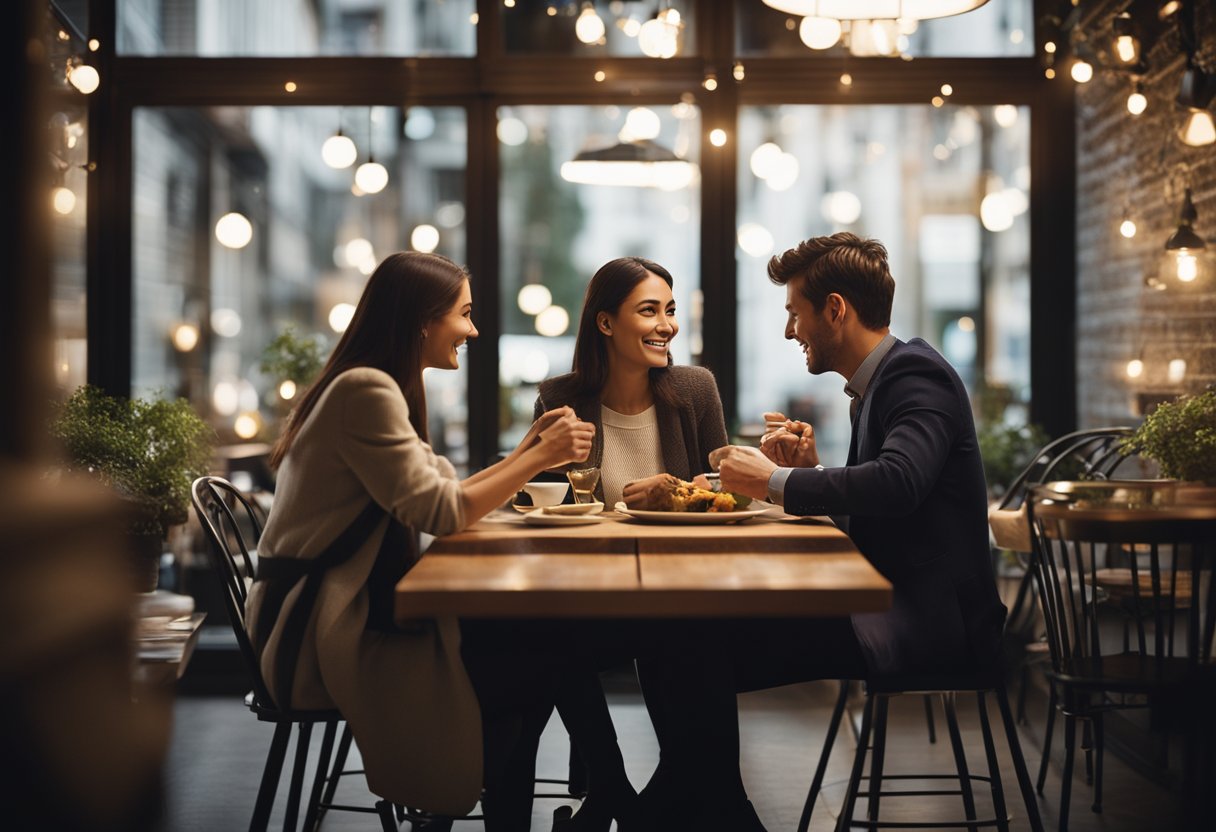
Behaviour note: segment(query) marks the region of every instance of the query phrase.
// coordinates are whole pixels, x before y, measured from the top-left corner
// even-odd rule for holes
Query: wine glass
[[[599,480],[601,470],[597,467],[588,467],[590,468],[572,469],[567,471],[567,477],[573,491],[574,501],[579,504],[592,503],[596,501],[594,492]]]

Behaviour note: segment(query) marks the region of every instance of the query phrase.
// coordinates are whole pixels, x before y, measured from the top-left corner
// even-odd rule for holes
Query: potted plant
[[[108,395],[96,387],[86,385],[77,389],[59,408],[52,423],[52,433],[64,448],[66,468],[94,476],[114,489],[134,507],[129,531],[136,560],[136,582],[141,592],[155,589],[163,542],[171,526],[186,522],[190,505],[190,488],[193,480],[207,472],[214,433],[185,399],[130,399]]]
[[[1162,403],[1148,415],[1133,435],[1127,441],[1125,449],[1157,462],[1162,476],[1189,482],[1200,482],[1209,487],[1216,486],[1216,389],[1210,388],[1199,395],[1181,396],[1171,402]]]
[[[260,367],[261,371],[272,378],[282,399],[289,400],[294,397],[296,391],[304,388],[313,381],[324,365],[324,344],[318,336],[298,334],[294,326],[288,324],[264,349]],[[290,387],[283,386],[290,381]],[[292,395],[283,395],[289,391]]]

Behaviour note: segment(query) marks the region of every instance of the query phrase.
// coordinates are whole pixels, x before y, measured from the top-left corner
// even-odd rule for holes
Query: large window
[[[606,262],[622,256],[641,256],[656,261],[672,272],[681,332],[671,345],[677,363],[688,363],[700,354],[699,230],[699,110],[684,102],[673,105],[577,107],[500,107],[497,126],[502,174],[500,209],[501,316],[500,365],[500,445],[511,448],[531,424],[538,381],[570,371],[584,291],[593,273]],[[578,156],[635,140],[652,141],[683,163],[653,178],[628,161],[600,162],[580,160],[584,174],[569,166]]]
[[[398,0],[117,0],[119,13],[118,48],[123,53],[141,55],[250,56],[392,55],[472,55],[475,49],[476,29],[475,0],[443,0],[439,2],[402,2]]]
[[[140,393],[158,389],[187,397],[211,419],[225,442],[273,437],[299,387],[262,368],[263,352],[289,327],[298,339],[317,338],[326,355],[346,326],[368,277],[385,254],[406,249],[435,251],[463,263],[466,251],[465,218],[466,119],[462,108],[251,108],[141,108],[134,115],[133,391]],[[431,433],[436,449],[462,464],[467,454],[464,372],[427,375],[431,395],[437,402]],[[332,143],[340,128],[345,139]]]
[[[824,464],[844,464],[849,438],[848,402],[838,375],[808,376],[802,352],[782,338],[785,322],[783,289],[771,285],[765,272],[768,259],[808,237],[845,230],[880,240],[887,247],[896,287],[891,330],[900,338],[924,337],[954,365],[974,395],[982,384],[1008,387],[1022,410],[1009,417],[1023,420],[1029,395],[1029,113],[1024,107],[900,106],[790,106],[742,108],[739,126],[738,323],[739,423],[752,432],[764,411],[777,409],[814,423]]]

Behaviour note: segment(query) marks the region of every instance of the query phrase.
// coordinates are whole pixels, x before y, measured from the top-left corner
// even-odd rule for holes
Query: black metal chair
[[[1059,830],[1067,830],[1078,721],[1091,725],[1096,753],[1094,811],[1101,811],[1103,715],[1112,710],[1151,707],[1156,724],[1168,723],[1170,717],[1203,721],[1207,716],[1197,696],[1205,685],[1211,694],[1213,633],[1216,628],[1216,583],[1210,579],[1216,551],[1216,510],[1170,504],[1177,486],[1165,483],[1109,481],[1054,483],[1036,488],[1029,506],[1034,548],[1031,563],[1050,648],[1052,686],[1063,693],[1056,705],[1065,718],[1065,752]],[[1184,782],[1189,807],[1197,797],[1194,759],[1201,757],[1213,738],[1200,739],[1200,731],[1188,730]],[[1126,560],[1127,568],[1111,572],[1101,566],[1120,558]],[[1103,638],[1103,622],[1123,636]],[[1106,645],[1112,641],[1122,642],[1113,650]]]
[[[1000,707],[1002,721],[1027,815],[1033,832],[1043,832],[1036,801],[1017,736],[1017,731],[999,671],[986,674],[926,677],[867,682],[865,702],[854,761],[837,827],[838,831],[853,828],[912,828],[935,829],[954,827],[1008,829],[1008,818],[999,764],[987,710],[987,694],[994,694]],[[957,772],[893,774],[884,771],[888,704],[891,697],[912,694],[942,699]],[[939,820],[923,822],[897,821],[884,822],[878,817],[882,798],[901,798],[945,795],[960,795],[966,820]],[[958,725],[955,702],[960,691],[976,694],[989,774],[985,776],[970,773]],[[798,828],[799,832],[807,831],[848,695],[847,683],[843,683]],[[883,781],[958,780],[959,789],[883,790]],[[972,781],[990,784],[995,817],[977,819]],[[866,798],[867,820],[852,819],[858,798]],[[864,774],[866,758],[872,754],[869,776]],[[862,780],[870,782],[865,792],[860,789]]]
[[[297,740],[284,821],[284,830],[296,829],[312,730],[317,725],[324,725],[321,749],[305,811],[303,829],[312,832],[327,809],[378,814],[386,832],[397,830],[393,805],[381,800],[373,807],[337,805],[332,802],[340,776],[363,772],[343,770],[351,743],[350,729],[345,726],[338,746],[338,754],[331,771],[330,760],[342,715],[335,709],[319,710],[281,709],[274,704],[261,673],[259,662],[246,628],[245,607],[248,589],[257,573],[255,548],[265,522],[259,508],[228,481],[218,477],[201,477],[192,484],[192,501],[199,520],[210,541],[209,551],[215,571],[222,584],[224,600],[239,648],[252,681],[253,689],[245,698],[245,704],[260,721],[276,724],[249,827],[252,832],[267,829],[293,725],[297,727]]]
[[[1046,444],[1007,488],[1000,501],[990,509],[989,516],[993,540],[997,548],[1014,552],[1022,568],[1022,578],[1006,623],[1006,634],[1021,635],[1022,650],[1015,714],[1018,724],[1025,723],[1025,706],[1031,669],[1046,669],[1050,662],[1046,639],[1039,636],[1040,626],[1034,599],[1034,585],[1029,562],[1032,547],[1027,497],[1034,487],[1052,479],[1075,477],[1096,480],[1108,480],[1129,456],[1123,441],[1134,433],[1131,427],[1113,426],[1075,431]],[[1043,792],[1052,742],[1058,692],[1048,678],[1049,696],[1045,734],[1036,787],[1039,794]],[[1095,766],[1094,753],[1101,754],[1094,746],[1090,725],[1086,721],[1082,740],[1088,784],[1094,784],[1094,771],[1101,771],[1101,760]],[[1094,806],[1100,808],[1100,799]]]
[[[328,809],[377,814],[384,832],[396,832],[401,821],[409,821],[412,828],[443,832],[456,821],[483,821],[481,813],[450,819],[379,800],[374,807],[341,805],[333,802],[341,776],[362,774],[362,769],[345,769],[352,742],[351,732],[337,709],[317,711],[278,708],[273,702],[261,674],[260,666],[246,627],[245,610],[248,589],[256,576],[256,547],[266,520],[258,504],[222,477],[207,476],[197,479],[192,486],[192,500],[197,516],[211,543],[209,549],[214,567],[222,585],[225,603],[240,650],[253,683],[253,689],[245,698],[245,703],[260,721],[276,723],[249,829],[266,830],[278,786],[293,724],[299,730],[283,829],[294,830],[297,821],[312,729],[317,723],[326,726],[302,828],[306,832],[316,829]],[[566,786],[566,792],[536,792],[533,797],[568,799],[586,796],[585,773],[572,745],[570,759],[570,780],[537,778],[536,784]],[[339,722],[343,728],[331,768],[330,764]]]

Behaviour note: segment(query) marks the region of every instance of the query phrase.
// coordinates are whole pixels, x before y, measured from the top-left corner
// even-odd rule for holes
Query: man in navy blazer
[[[645,809],[660,818],[673,802],[664,795],[674,790],[685,799],[679,805],[705,806],[710,815],[684,827],[762,832],[764,828],[748,802],[739,771],[736,693],[815,679],[905,677],[919,673],[988,671],[998,657],[1005,610],[997,594],[989,557],[985,481],[967,394],[955,370],[923,340],[900,341],[888,332],[894,287],[883,245],[846,233],[810,239],[769,262],[770,280],[786,287],[787,337],[802,345],[809,373],[837,372],[845,378],[854,426],[846,466],[828,469],[819,464],[812,425],[766,413],[771,430],[760,449],[729,446],[712,451],[709,462],[718,467],[723,489],[777,502],[794,515],[839,515],[857,547],[893,585],[893,607],[887,612],[846,617],[704,621],[697,632],[711,659],[671,668],[663,678],[662,715],[665,724],[660,766],[641,797]]]
[[[848,532],[856,546],[893,585],[893,607],[887,612],[852,616],[851,625],[869,677],[941,671],[975,670],[997,658],[1005,612],[997,593],[989,555],[985,482],[968,395],[956,372],[941,355],[920,338],[904,343],[888,332],[894,287],[884,247],[877,241],[842,233],[807,240],[769,262],[769,279],[786,288],[787,338],[802,345],[809,373],[838,372],[846,381],[845,391],[851,398],[852,436],[844,467],[820,466],[812,426],[767,413],[772,430],[762,443],[761,451],[729,446],[714,453],[724,489],[775,501],[793,515],[845,515]],[[840,628],[836,621],[808,619],[799,629],[805,637],[824,627]],[[828,664],[844,659],[836,649]],[[813,654],[799,663],[813,664]]]

